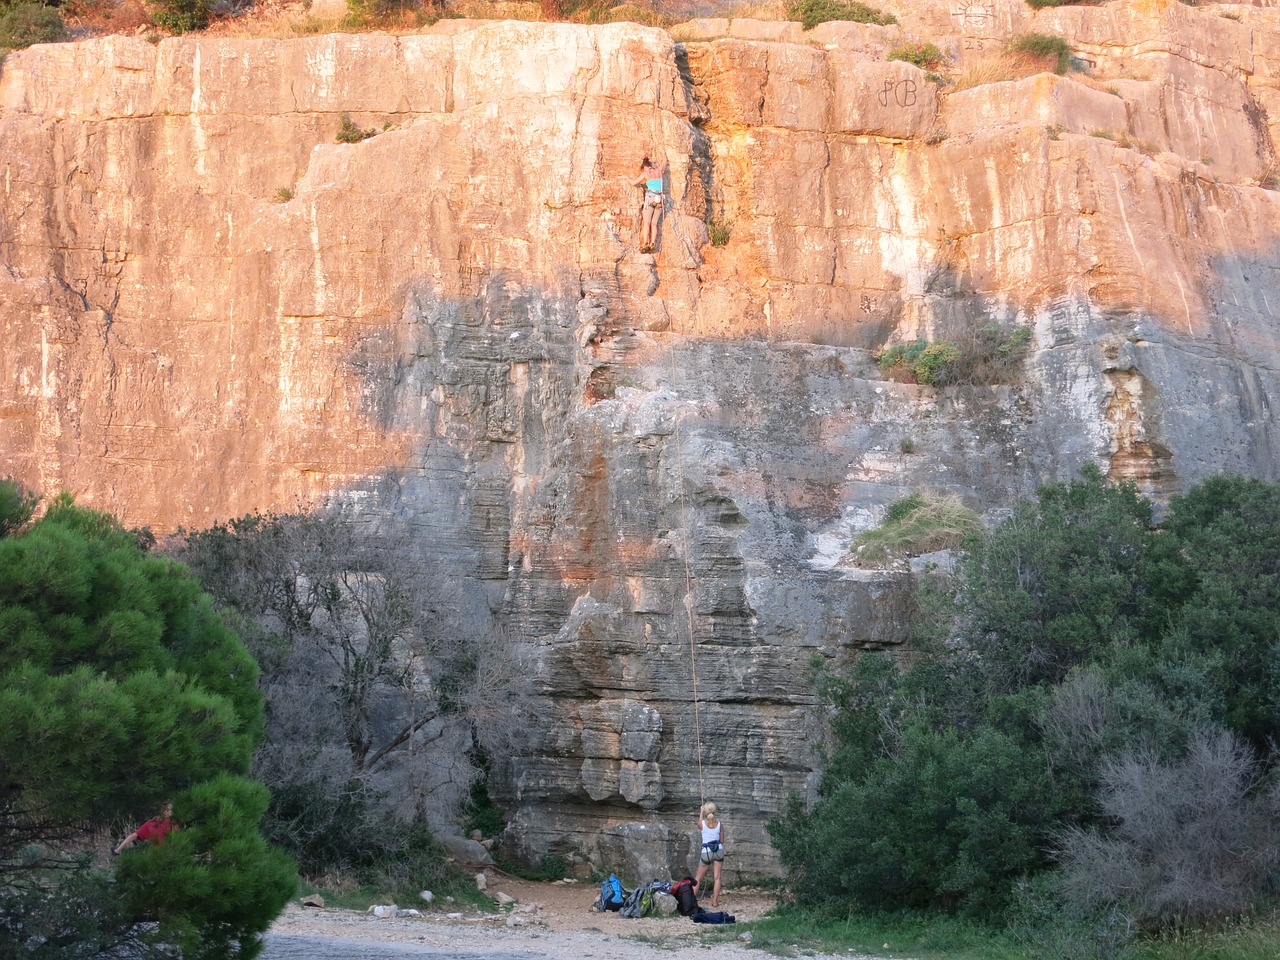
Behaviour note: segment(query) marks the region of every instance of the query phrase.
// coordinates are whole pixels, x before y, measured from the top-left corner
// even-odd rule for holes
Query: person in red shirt
[[[146,842],[151,841],[161,845],[164,838],[169,832],[178,829],[177,825],[172,819],[172,804],[166,804],[160,815],[145,822],[125,838],[120,843],[114,850],[114,854],[119,854],[125,849],[138,841]]]

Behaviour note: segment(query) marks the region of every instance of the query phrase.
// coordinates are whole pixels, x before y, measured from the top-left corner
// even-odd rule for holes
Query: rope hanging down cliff
[[[690,560],[691,530],[688,521],[682,453],[679,410],[678,405],[673,408],[674,429],[673,434],[675,459],[680,507],[680,522],[683,535],[683,558],[685,578],[684,603],[689,642],[694,713],[695,743],[697,761],[700,797],[700,807],[706,800],[700,729],[700,704],[696,658],[696,648],[693,613],[692,580]],[[677,369],[674,343],[671,350],[671,384],[673,395],[677,397],[676,388]]]

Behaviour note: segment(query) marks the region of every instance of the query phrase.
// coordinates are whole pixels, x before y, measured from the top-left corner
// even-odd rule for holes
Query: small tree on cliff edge
[[[267,801],[263,787],[243,778],[263,726],[256,665],[188,572],[174,561],[146,553],[135,536],[105,514],[76,507],[64,496],[33,522],[35,500],[9,481],[0,481],[0,717],[0,956],[94,957],[155,948],[189,957],[253,957],[260,947],[260,935],[283,906],[297,881],[290,860],[267,845],[256,826]],[[122,856],[114,884],[104,866],[102,835],[155,811],[168,800],[182,829],[160,845],[144,844]]]

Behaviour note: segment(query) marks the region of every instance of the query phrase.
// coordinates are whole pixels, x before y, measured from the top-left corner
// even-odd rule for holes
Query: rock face
[[[1277,478],[1280,196],[1273,192],[1280,104],[1280,15],[1271,10],[1136,0],[1035,12],[1021,3],[900,0],[895,27],[700,20],[672,30],[448,21],[422,36],[350,35],[291,40],[115,39],[30,48],[0,66],[0,471],[162,531],[338,497],[413,529],[422,561],[449,572],[467,618],[533,650],[543,704],[534,746],[505,765],[495,786],[528,855],[577,853],[634,878],[684,873],[693,864],[692,826],[701,795],[716,799],[729,826],[729,876],[777,870],[763,823],[790,793],[814,786],[811,659],[838,662],[903,641],[904,586],[897,575],[852,571],[839,563],[852,533],[874,524],[888,502],[917,489],[951,491],[986,510],[1094,460],[1164,496],[1220,469]],[[1030,326],[1031,355],[1012,373],[940,389],[884,379],[872,357],[885,343],[966,337]],[[1010,35],[1030,30],[1065,36],[1084,71],[945,89],[888,53],[912,36],[931,36],[971,78]],[[657,255],[637,251],[637,160],[645,152],[668,159],[666,207]],[[373,136],[355,144],[334,142],[344,114]]]

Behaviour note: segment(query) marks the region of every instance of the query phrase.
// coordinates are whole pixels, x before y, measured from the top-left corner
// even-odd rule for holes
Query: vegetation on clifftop
[[[18,3],[6,7],[0,6],[0,55],[6,50],[21,49],[35,44],[59,42],[66,39],[67,31],[61,16],[54,7],[39,3]]]
[[[880,25],[889,25],[897,23],[896,17],[854,0],[794,0],[787,6],[787,17],[791,20],[800,22],[805,30],[809,30],[822,23],[834,21],[847,21]]]

